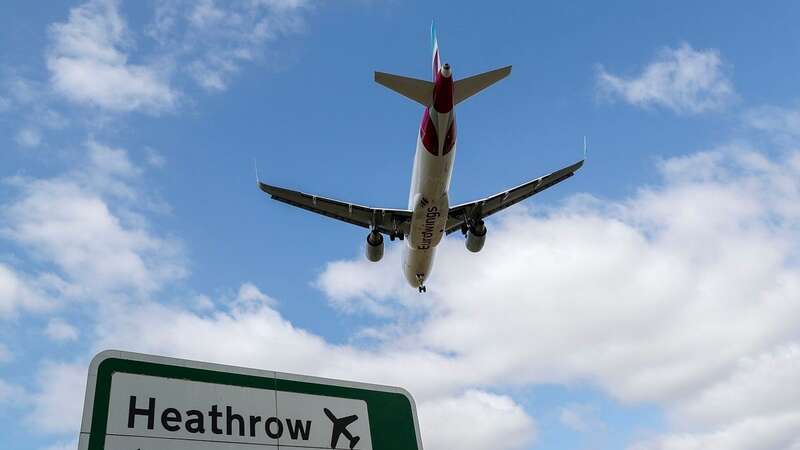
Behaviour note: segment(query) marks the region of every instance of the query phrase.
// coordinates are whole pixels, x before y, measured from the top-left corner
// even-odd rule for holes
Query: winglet
[[[258,169],[257,162],[257,161],[254,157],[254,164],[255,174],[256,176],[257,186],[260,185],[260,181]]]
[[[587,139],[585,135],[584,134],[583,143],[583,159],[586,160],[587,156]]]

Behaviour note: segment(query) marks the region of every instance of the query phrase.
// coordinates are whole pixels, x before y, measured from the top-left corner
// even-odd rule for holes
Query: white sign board
[[[351,450],[422,450],[413,398],[405,391],[397,388],[263,371],[115,351],[105,351],[96,356],[91,365],[78,450],[268,450],[283,447],[299,450],[324,449]]]

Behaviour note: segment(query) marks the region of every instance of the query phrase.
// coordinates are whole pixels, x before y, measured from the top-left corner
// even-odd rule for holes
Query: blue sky
[[[791,386],[800,374],[800,338],[792,319],[800,315],[800,271],[797,264],[800,187],[800,130],[795,55],[800,47],[794,2],[772,3],[769,8],[747,2],[564,4],[553,2],[413,2],[280,0],[221,2],[91,0],[87,2],[6,2],[0,5],[0,416],[7,427],[0,440],[2,448],[46,450],[74,449],[88,361],[100,349],[117,348],[254,367],[402,385],[417,397],[425,448],[589,449],[800,448],[800,391]],[[577,176],[490,220],[486,249],[469,255],[458,236],[446,239],[424,297],[404,285],[396,243],[376,265],[362,258],[365,230],[268,201],[255,186],[253,160],[257,158],[261,177],[274,184],[378,207],[405,207],[421,108],[372,82],[373,70],[428,78],[430,47],[428,26],[436,18],[443,61],[451,63],[456,78],[513,63],[512,76],[459,106],[458,152],[450,195],[453,204],[480,198],[579,160],[584,134],[589,138],[589,160]]]

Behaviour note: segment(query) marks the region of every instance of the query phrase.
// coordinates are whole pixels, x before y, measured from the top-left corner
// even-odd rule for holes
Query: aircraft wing
[[[460,229],[466,221],[474,221],[482,219],[517,203],[542,191],[572,176],[583,165],[584,159],[550,174],[535,179],[518,186],[484,199],[476,201],[465,203],[451,207],[448,214],[448,220],[445,233],[449,234]]]
[[[412,212],[408,210],[377,208],[372,208],[283,188],[269,185],[259,181],[258,185],[261,190],[275,200],[345,222],[367,228],[375,227],[379,232],[389,235],[396,230],[408,235]]]
[[[351,415],[337,420],[337,423],[333,426],[340,426],[342,429],[346,429],[350,424],[354,422],[358,419],[358,415]]]

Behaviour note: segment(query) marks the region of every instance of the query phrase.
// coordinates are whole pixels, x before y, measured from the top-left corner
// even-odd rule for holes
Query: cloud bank
[[[751,148],[732,146],[709,152],[668,159],[659,164],[663,179],[659,184],[643,187],[626,201],[608,201],[580,195],[558,208],[514,211],[491,222],[487,244],[477,265],[458,240],[445,241],[432,282],[429,317],[413,332],[401,337],[402,341],[449,357],[439,370],[449,374],[453,383],[487,385],[552,383],[597,385],[624,403],[661,405],[676,433],[642,440],[635,448],[752,448],[788,448],[796,443],[796,407],[800,399],[788,380],[797,376],[799,335],[793,319],[800,314],[800,272],[798,264],[800,213],[800,155],[791,153],[774,160]],[[408,301],[396,265],[387,264],[380,270],[361,260],[333,262],[322,276],[320,285],[343,310],[381,306],[404,309]],[[374,278],[397,280],[379,288],[372,288]],[[770,435],[769,441],[749,437]]]
[[[444,241],[431,291],[424,298],[406,288],[394,263],[373,265],[361,260],[333,262],[318,282],[339,309],[352,312],[380,306],[400,320],[406,310],[422,311],[422,319],[399,328],[393,323],[384,330],[390,338],[369,347],[331,343],[319,335],[296,327],[278,311],[279,304],[248,282],[232,297],[210,302],[202,311],[140,299],[99,304],[91,342],[92,349],[118,348],[240,365],[406,386],[418,399],[426,448],[450,448],[458,443],[475,449],[497,441],[509,449],[529,447],[536,440],[536,421],[511,398],[492,391],[499,388],[545,383],[594,385],[626,404],[657,404],[665,409],[674,432],[642,438],[633,449],[700,448],[734,442],[742,449],[763,448],[762,441],[747,436],[769,436],[772,443],[794,445],[800,390],[787,388],[800,373],[800,337],[793,320],[800,312],[800,273],[797,263],[800,187],[800,154],[788,154],[776,160],[748,147],[730,147],[663,161],[660,165],[663,180],[622,201],[605,201],[582,194],[555,208],[526,210],[520,207],[491,221],[489,242],[476,265],[458,238]],[[39,417],[60,407],[59,395],[69,395],[67,401],[80,403],[81,390],[43,386],[35,397]],[[72,380],[86,367],[85,362],[45,364],[48,379]],[[492,411],[493,420],[474,422],[467,436],[447,425],[453,414],[474,417],[477,410]],[[389,289],[372,287],[371,276],[389,280]],[[581,429],[581,417],[569,414],[561,419]]]

